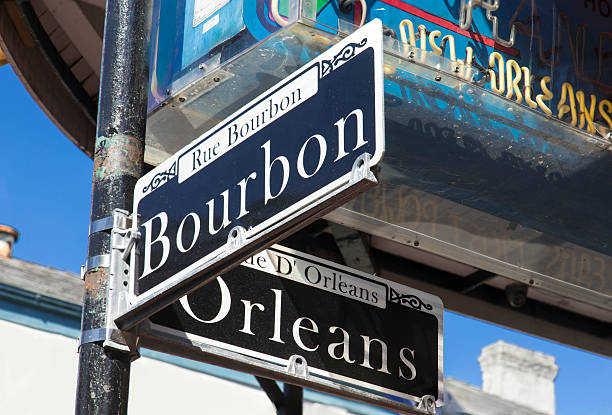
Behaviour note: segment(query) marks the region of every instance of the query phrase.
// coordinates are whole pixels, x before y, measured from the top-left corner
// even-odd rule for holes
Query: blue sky
[[[13,253],[17,258],[77,273],[85,258],[90,206],[92,162],[58,130],[39,108],[21,84],[9,66],[0,68],[0,82],[3,86],[4,99],[0,103],[0,155],[2,162],[0,177],[0,224],[10,225],[18,229],[21,235]],[[554,355],[560,368],[556,383],[557,415],[612,415],[612,359],[601,357],[452,313],[446,313],[444,324],[444,374],[478,386],[482,383],[477,359],[481,348],[500,339],[521,346]]]

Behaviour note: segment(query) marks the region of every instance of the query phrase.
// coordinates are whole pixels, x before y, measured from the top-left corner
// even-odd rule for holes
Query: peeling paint
[[[143,163],[144,145],[141,141],[134,137],[122,134],[117,134],[110,137],[101,136],[96,139],[96,149],[94,157],[94,181],[106,180],[125,176],[140,177],[142,173],[141,168]]]

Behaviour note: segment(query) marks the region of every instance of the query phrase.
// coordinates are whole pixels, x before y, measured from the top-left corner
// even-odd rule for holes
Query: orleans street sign
[[[128,311],[117,317],[116,324],[123,329],[130,327],[260,250],[346,202],[377,183],[370,168],[381,160],[384,150],[382,76],[382,32],[380,20],[368,24],[329,49],[298,71],[257,98],[141,178],[136,184],[133,213],[139,218],[134,230],[141,234],[133,252],[130,275]]]
[[[387,395],[419,401],[424,396],[432,396],[440,405],[442,386],[442,327],[443,305],[439,298],[412,288],[280,246],[276,245],[252,257],[207,285],[182,298],[171,306],[151,317],[151,324],[144,326],[143,346],[180,354],[177,350],[185,350],[184,356],[236,368],[230,363],[219,363],[213,355],[228,356],[224,351],[251,357],[251,368],[271,367],[288,368],[298,358],[307,369],[292,382],[316,389],[318,381],[323,379]],[[248,367],[241,365],[240,370],[249,371]]]

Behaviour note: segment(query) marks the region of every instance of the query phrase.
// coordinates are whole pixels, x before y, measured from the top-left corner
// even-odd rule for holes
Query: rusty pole
[[[148,73],[148,37],[150,32],[151,0],[107,0],[105,28],[104,33],[96,142],[95,146],[92,194],[91,222],[111,216],[115,207],[131,211],[134,185],[143,172],[143,160],[146,119]],[[93,336],[93,340],[81,344],[79,352],[79,367],[77,391],[76,414],[127,414],[127,407],[131,356],[126,353],[104,349],[103,341]],[[82,333],[96,333],[96,329],[104,328],[108,277],[108,267],[99,267],[86,271],[82,325]],[[110,254],[110,234],[107,230],[90,234],[88,241],[88,258]]]

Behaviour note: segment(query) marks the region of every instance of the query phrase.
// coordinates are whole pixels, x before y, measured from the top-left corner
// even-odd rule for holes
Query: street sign
[[[151,317],[151,324],[144,327],[143,346],[235,368],[257,374],[263,369],[272,368],[295,375],[289,382],[316,389],[320,382],[328,381],[389,396],[419,401],[425,396],[433,396],[439,405],[442,399],[442,329],[443,305],[439,298],[412,288],[280,246],[274,246],[250,258],[234,269]],[[252,357],[247,367],[237,358],[240,365],[236,368],[230,353]],[[301,373],[295,373],[295,362],[303,364]],[[271,378],[277,378],[277,374],[264,372]],[[219,356],[227,360],[219,364]],[[349,397],[359,400],[358,394]]]
[[[133,233],[140,232],[131,263],[128,311],[117,317],[116,322],[121,329],[127,329],[260,250],[346,202],[375,184],[376,180],[370,168],[379,162],[384,151],[382,49],[382,25],[376,19],[333,46],[299,70],[267,91],[141,178],[136,184],[133,211],[139,219]]]

